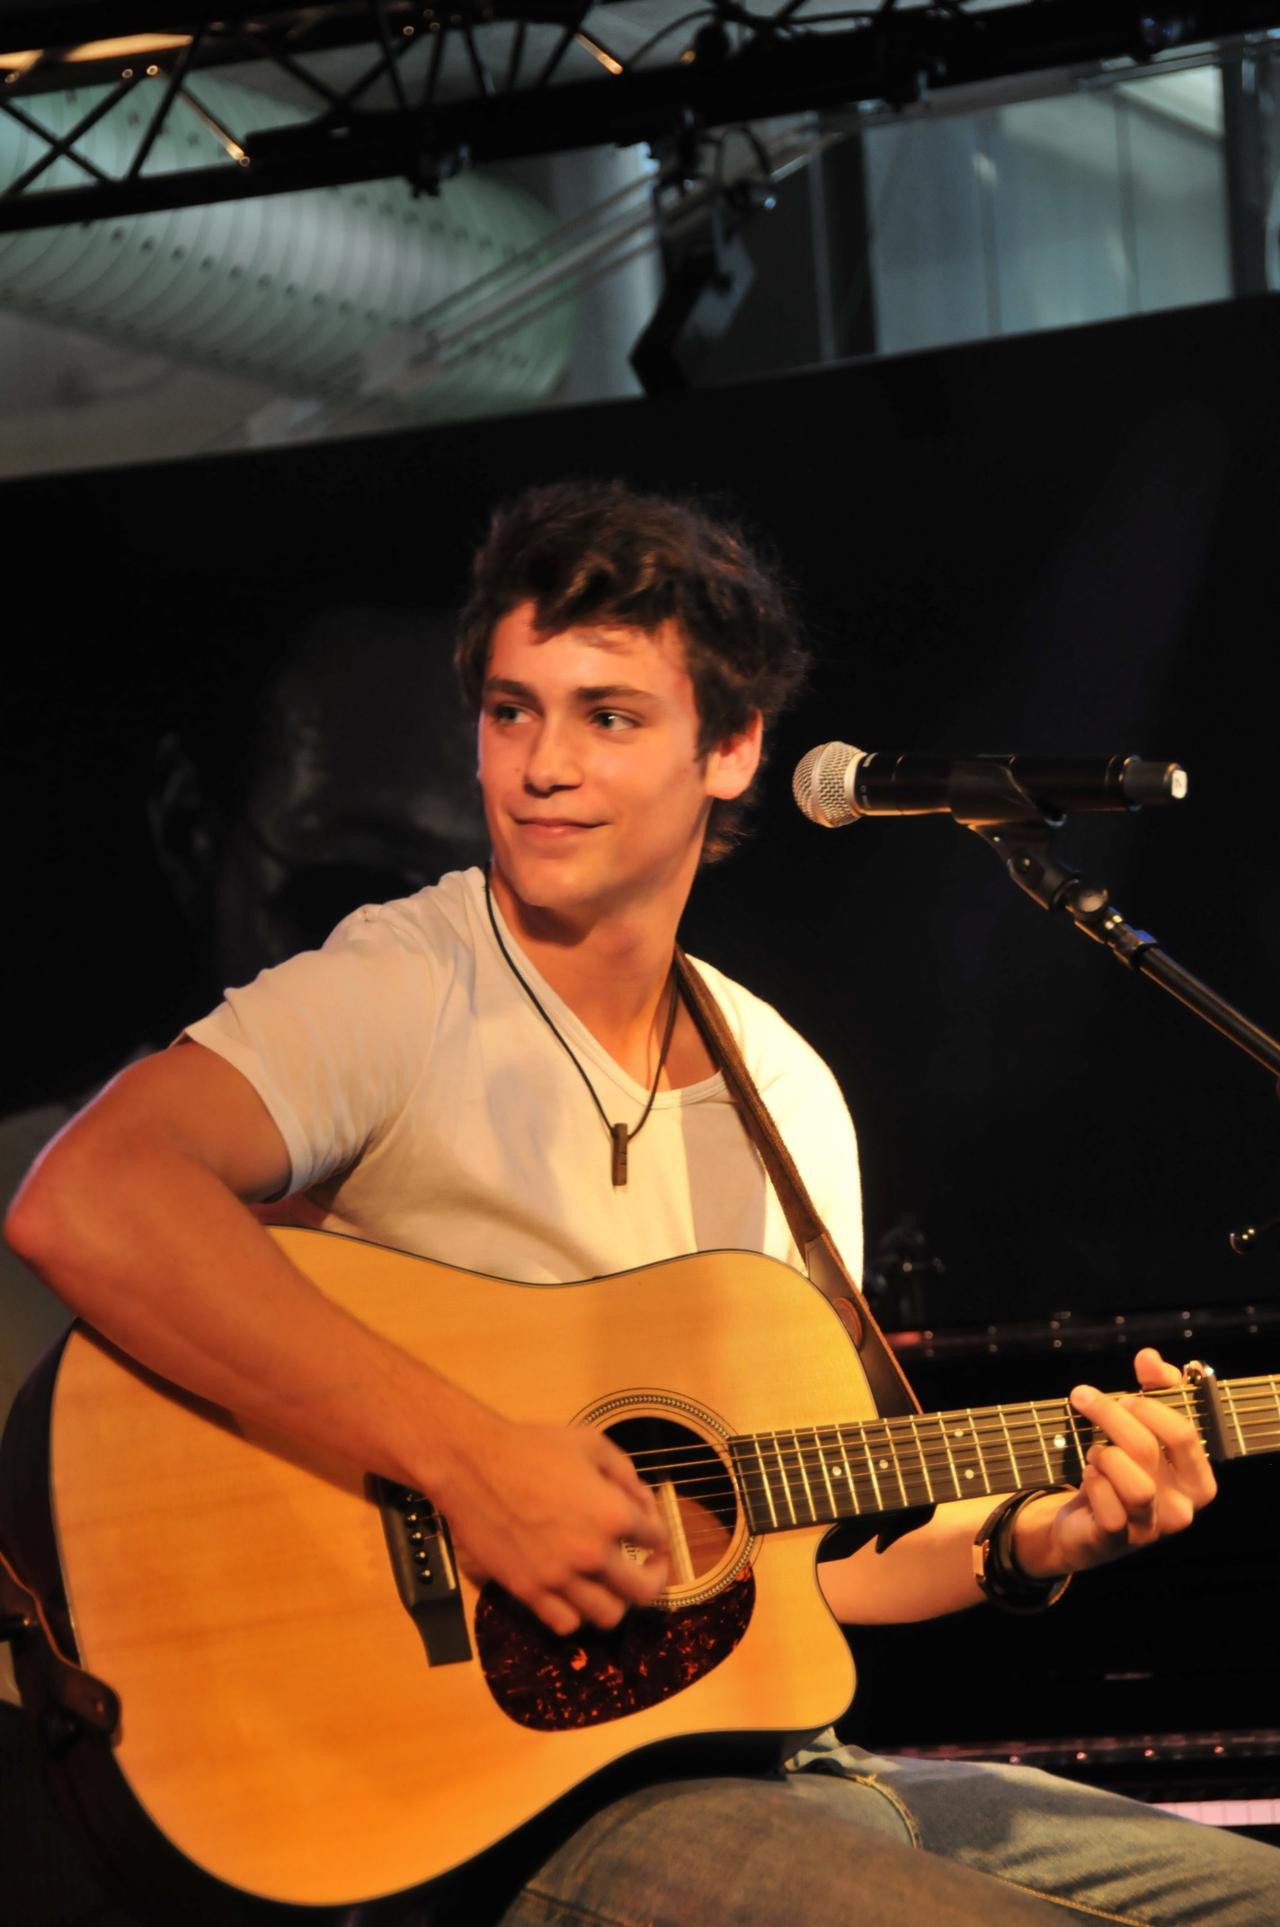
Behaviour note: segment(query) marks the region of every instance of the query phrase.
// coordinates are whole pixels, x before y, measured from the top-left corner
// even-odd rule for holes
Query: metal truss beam
[[[835,19],[805,10],[812,0],[786,0],[772,16],[747,12],[734,0],[708,0],[705,21],[726,31],[699,37],[674,64],[649,69],[617,62],[617,74],[551,84],[568,44],[590,24],[586,7],[554,0],[491,7],[457,0],[437,8],[380,0],[247,19],[247,0],[232,0],[206,28],[193,19],[187,0],[111,0],[109,18],[130,31],[192,35],[183,47],[110,62],[95,78],[111,81],[119,98],[152,102],[130,164],[119,178],[109,178],[81,148],[85,133],[109,110],[96,101],[71,131],[47,136],[48,156],[0,189],[0,231],[40,227],[399,176],[427,190],[467,161],[507,160],[611,144],[652,143],[735,123],[872,101],[905,108],[947,91],[1017,75],[1127,61],[1142,66],[1179,47],[1231,41],[1280,29],[1280,0],[1212,0],[1169,6],[1125,0],[1034,0],[970,12],[955,0],[936,6],[887,6]],[[158,129],[199,68],[232,60],[269,62],[312,91],[314,118],[277,127],[224,129],[191,99],[228,154],[227,163],[165,173],[147,170]],[[559,27],[552,59],[529,59],[534,80],[520,79],[518,56],[495,78],[481,58],[475,30],[499,15]],[[54,70],[63,90],[90,77],[48,57],[0,83],[0,112],[41,133],[36,94]],[[370,53],[370,67],[346,92],[307,70],[307,58],[322,48],[354,44],[356,31]],[[436,99],[441,48],[453,33],[465,45],[476,90],[471,98]],[[38,14],[27,6],[0,10],[0,36],[8,40],[16,25],[93,19],[95,35],[106,15],[101,6],[60,7]],[[401,63],[420,35],[430,33],[432,52],[426,84],[401,85]],[[55,161],[79,165],[82,185],[39,186]],[[394,105],[365,105],[379,83]]]

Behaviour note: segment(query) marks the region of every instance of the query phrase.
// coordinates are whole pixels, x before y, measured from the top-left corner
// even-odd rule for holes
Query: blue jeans
[[[549,1855],[501,1916],[501,1927],[748,1927],[811,1921],[833,1927],[953,1927],[979,1922],[996,1927],[1063,1927],[1067,1919],[1149,1927],[1280,1927],[1280,1854],[1275,1848],[1030,1769],[877,1757],[826,1739],[800,1755],[778,1777],[689,1779],[645,1788],[602,1808]]]

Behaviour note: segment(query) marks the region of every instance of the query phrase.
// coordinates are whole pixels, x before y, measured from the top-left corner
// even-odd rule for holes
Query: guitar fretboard
[[[1030,1485],[1078,1481],[1086,1457],[1098,1433],[1063,1399],[862,1421],[844,1425],[769,1431],[732,1438],[729,1448],[753,1533],[903,1511],[914,1507],[1003,1492]],[[1280,1375],[1220,1381],[1209,1375],[1201,1383],[1142,1394],[1185,1412],[1216,1460],[1280,1450]]]

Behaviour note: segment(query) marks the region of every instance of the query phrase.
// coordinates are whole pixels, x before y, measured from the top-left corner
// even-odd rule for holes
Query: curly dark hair
[[[700,754],[745,727],[753,710],[760,709],[767,729],[802,682],[808,660],[791,600],[777,570],[734,524],[688,501],[637,492],[621,481],[575,481],[531,488],[495,514],[486,540],[474,559],[471,593],[460,615],[455,661],[466,702],[478,714],[494,627],[521,603],[533,603],[539,628],[549,634],[599,620],[650,632],[671,619],[684,639],[699,719]],[[705,862],[723,856],[741,836],[751,792],[736,800],[713,802],[703,854]]]

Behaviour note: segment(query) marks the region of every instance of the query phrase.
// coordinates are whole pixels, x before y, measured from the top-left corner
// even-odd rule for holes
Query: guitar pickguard
[[[570,1637],[556,1635],[505,1590],[491,1583],[483,1588],[477,1604],[473,1629],[479,1661],[491,1694],[501,1710],[521,1726],[550,1733],[597,1725],[645,1710],[688,1688],[730,1656],[747,1631],[755,1601],[755,1579],[748,1567],[708,1602],[685,1608],[632,1610],[614,1630],[585,1627]]]

